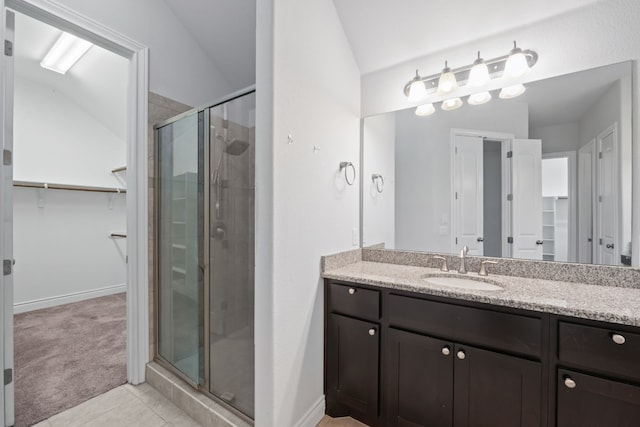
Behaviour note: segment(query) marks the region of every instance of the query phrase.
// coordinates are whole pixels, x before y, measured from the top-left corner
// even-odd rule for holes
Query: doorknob
[[[478,237],[477,240],[477,242],[483,242],[484,240],[484,238],[482,237]]]
[[[536,245],[543,245],[544,241],[543,243],[543,240],[537,240],[536,243]]]
[[[608,244],[605,246],[609,249],[613,249],[614,248],[614,244]]]

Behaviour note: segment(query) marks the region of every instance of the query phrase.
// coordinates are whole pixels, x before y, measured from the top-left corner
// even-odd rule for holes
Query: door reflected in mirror
[[[383,245],[388,249],[456,253],[466,245],[471,255],[614,265],[625,265],[631,254],[631,141],[631,62],[626,62],[527,84],[527,92],[519,98],[507,100],[496,98],[484,105],[466,105],[454,111],[439,111],[428,117],[416,116],[413,108],[365,118],[363,129],[363,177],[383,176],[385,184],[382,192],[374,179],[364,181],[362,207],[363,247]]]

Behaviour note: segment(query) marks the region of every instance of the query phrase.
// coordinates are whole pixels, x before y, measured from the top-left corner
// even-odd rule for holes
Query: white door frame
[[[127,273],[127,380],[134,385],[145,381],[145,366],[149,359],[149,331],[148,232],[148,79],[148,58],[149,52],[147,47],[113,30],[66,7],[48,0],[0,0],[0,6],[3,11],[7,7],[68,32],[73,33],[129,60],[128,76],[127,135],[127,252],[128,256]],[[3,86],[0,93],[4,105],[6,93]],[[3,19],[1,33],[4,41],[5,24]],[[0,67],[4,66],[4,55],[0,55]]]
[[[578,152],[578,156],[585,153],[589,153],[591,158],[590,162],[591,174],[591,182],[587,183],[589,185],[591,200],[589,207],[591,219],[589,225],[590,228],[591,248],[590,252],[591,256],[591,264],[595,263],[596,255],[595,251],[596,247],[595,239],[596,237],[595,220],[597,212],[596,205],[597,207],[596,199],[597,195],[596,180],[596,158],[597,154],[596,143],[596,138],[592,139],[586,144],[579,148]],[[580,234],[583,226],[578,214],[578,227],[580,228],[576,237],[576,242],[579,250],[581,244],[580,242],[581,238]],[[581,167],[578,163],[576,171],[576,183],[579,185],[585,185],[579,179],[581,171]],[[584,262],[580,259],[578,251],[576,259],[577,262]],[[580,195],[576,192],[578,198],[578,202],[582,204]],[[577,208],[576,208],[577,212],[582,212]]]
[[[547,159],[568,158],[568,182],[569,210],[569,241],[568,262],[577,262],[577,247],[578,243],[577,220],[577,192],[576,181],[577,175],[576,160],[577,156],[575,151],[565,151],[567,152],[542,153],[542,160]]]
[[[510,182],[509,184],[510,171],[503,166],[509,163],[505,161],[506,152],[510,147],[511,141],[515,138],[514,134],[499,132],[475,130],[456,128],[451,128],[450,148],[451,152],[450,157],[450,180],[452,189],[455,181],[455,162],[454,151],[456,136],[477,136],[486,139],[502,141],[503,160],[502,177],[502,192],[503,208],[502,206],[503,223],[502,232],[504,237],[508,236],[511,228],[510,223],[510,211],[507,201],[507,195],[510,191]],[[455,227],[455,221],[453,217],[455,210],[455,201],[452,194],[450,208],[451,228],[450,253],[454,253],[455,243],[455,238],[457,234]],[[510,257],[510,254],[506,254],[505,247],[509,250],[509,246],[504,238],[502,257]]]

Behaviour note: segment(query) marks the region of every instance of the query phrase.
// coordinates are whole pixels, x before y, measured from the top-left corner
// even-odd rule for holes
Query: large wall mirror
[[[428,117],[417,116],[413,108],[365,118],[363,126],[362,244],[366,247],[384,244],[387,249],[456,253],[466,245],[472,255],[629,266],[631,253],[632,183],[632,64],[626,62],[529,83],[525,93],[518,98],[505,100],[495,97],[490,103],[475,106],[466,104],[454,111],[440,110]]]

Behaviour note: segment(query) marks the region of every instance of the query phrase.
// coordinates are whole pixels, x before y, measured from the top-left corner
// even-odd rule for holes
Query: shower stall
[[[254,417],[254,298],[255,90],[250,88],[209,106],[193,110],[155,126],[157,197],[156,327],[157,361],[180,376],[197,389],[250,418]]]

